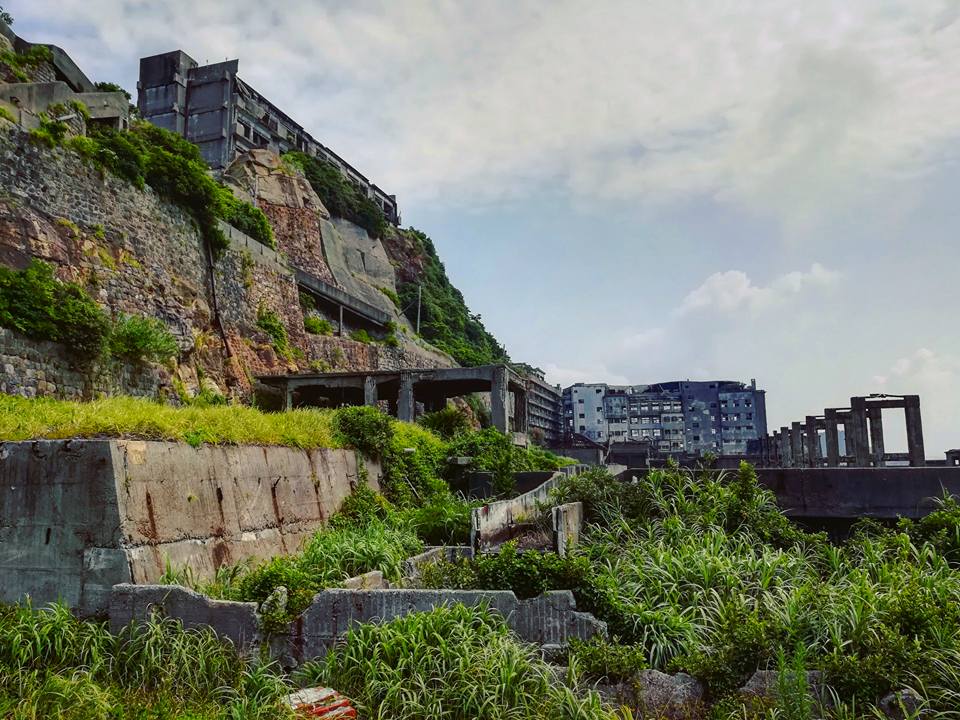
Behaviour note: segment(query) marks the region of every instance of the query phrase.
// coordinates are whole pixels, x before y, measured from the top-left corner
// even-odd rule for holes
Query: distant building
[[[343,175],[366,193],[383,211],[387,219],[395,225],[400,224],[400,214],[395,195],[387,194],[334,152],[317,141],[300,125],[237,76],[238,59],[202,66],[181,50],[141,59],[138,86],[138,106],[141,116],[154,124],[181,135],[197,145],[209,166],[217,170],[225,168],[241,153],[256,148],[270,148],[279,154],[296,150],[327,161],[337,167]]]
[[[718,381],[677,381],[648,385],[619,386],[579,383],[565,389],[562,394],[564,433],[566,437],[580,435],[595,441],[608,443],[648,441],[659,453],[735,455],[746,454],[747,441],[766,435],[765,391],[757,389],[755,380],[748,385],[740,382]]]
[[[563,430],[562,421],[562,398],[560,386],[549,384],[544,377],[544,372],[540,369],[524,363],[513,364],[513,369],[525,377],[528,385],[527,398],[527,406],[528,426],[531,433],[538,429],[543,435],[544,443],[553,444],[561,440]]]

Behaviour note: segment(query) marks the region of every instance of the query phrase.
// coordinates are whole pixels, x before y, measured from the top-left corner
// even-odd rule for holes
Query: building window
[[[577,400],[578,404],[584,404],[584,400],[582,398]]]
[[[585,414],[583,413],[579,413],[578,417],[581,419],[585,418]]]

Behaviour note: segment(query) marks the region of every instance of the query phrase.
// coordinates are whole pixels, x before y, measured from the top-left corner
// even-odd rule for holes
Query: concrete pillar
[[[364,404],[370,406],[375,406],[378,401],[378,390],[376,378],[372,376],[364,376]]]
[[[343,337],[344,335],[344,309],[342,305],[338,306],[339,311],[338,336]]]
[[[793,467],[793,457],[790,439],[790,429],[783,425],[780,430],[782,462],[782,467]]]
[[[920,407],[920,400],[918,395],[909,395],[904,397],[904,409],[906,424],[906,430],[909,461],[911,466],[925,466],[925,457],[923,436]]]
[[[792,467],[803,467],[805,463],[803,448],[802,431],[801,423],[796,421],[791,424],[790,431],[790,439]]]
[[[825,434],[826,456],[826,463],[828,467],[835,467],[839,466],[839,440],[837,410],[827,408],[824,413],[825,419]]]
[[[866,408],[866,397],[852,397],[851,401],[850,422],[845,428],[845,437],[847,438],[848,446],[852,446],[855,467],[868,467],[870,463],[869,441],[868,434]]]
[[[879,407],[869,407],[867,411],[867,416],[869,424],[869,435],[872,461],[875,467],[881,467],[885,464],[883,458],[885,451],[882,418],[882,409]]]
[[[414,422],[415,415],[414,379],[410,373],[401,373],[400,378],[400,384],[397,403],[397,416],[399,420],[409,422]]]
[[[515,432],[527,434],[529,429],[528,416],[528,396],[526,391],[514,391],[514,418]]]
[[[815,416],[806,416],[805,428],[806,434],[807,456],[808,465],[811,467],[818,467],[822,466],[822,459],[819,434],[817,427],[817,422]]]
[[[293,409],[293,396],[294,390],[289,381],[285,384],[285,409],[288,411]]]
[[[504,433],[509,432],[509,376],[508,369],[504,366],[498,366],[493,369],[491,388],[491,419],[494,427]]]
[[[769,450],[770,454],[770,465],[775,467],[781,465],[781,461],[779,449],[779,432],[774,431],[770,440],[770,446]]]

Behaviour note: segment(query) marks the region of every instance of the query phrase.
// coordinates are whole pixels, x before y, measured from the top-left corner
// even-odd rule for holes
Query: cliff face
[[[346,221],[332,218],[304,178],[283,168],[277,157],[259,153],[231,169],[230,180],[240,189],[255,187],[258,203],[271,221],[277,241],[276,253],[234,231],[230,247],[216,259],[211,258],[193,220],[183,210],[84,161],[71,150],[38,146],[13,126],[0,119],[0,263],[21,269],[35,257],[53,264],[60,278],[78,281],[111,314],[137,314],[160,318],[175,335],[182,355],[176,368],[149,367],[153,382],[143,381],[141,368],[136,382],[107,390],[143,394],[170,393],[176,378],[193,392],[202,384],[214,383],[219,391],[246,398],[255,375],[314,370],[349,370],[452,365],[452,359],[417,340],[388,294],[396,290],[393,267],[382,243]],[[355,341],[346,336],[355,328],[347,323],[343,337],[312,335],[304,330],[305,311],[294,272],[295,267],[366,302],[395,319],[397,347]],[[103,389],[103,384],[57,382],[60,371],[52,368],[44,384],[24,382],[30,341],[19,337],[3,346],[0,383],[24,394],[88,395]],[[258,320],[267,311],[280,319],[289,341],[289,352],[283,354]],[[306,313],[323,316],[323,310],[307,308]]]

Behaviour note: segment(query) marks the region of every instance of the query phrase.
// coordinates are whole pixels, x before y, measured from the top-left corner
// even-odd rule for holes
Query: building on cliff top
[[[362,189],[382,210],[391,224],[400,225],[400,214],[395,195],[387,194],[334,152],[317,141],[301,126],[257,91],[238,77],[238,59],[201,66],[181,49],[141,59],[138,84],[138,106],[140,115],[154,124],[181,135],[197,145],[210,168],[224,170],[239,154],[257,148],[268,148],[279,154],[290,151],[300,151],[331,163],[349,180]]]

